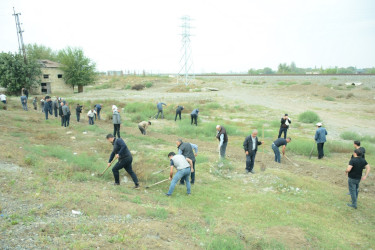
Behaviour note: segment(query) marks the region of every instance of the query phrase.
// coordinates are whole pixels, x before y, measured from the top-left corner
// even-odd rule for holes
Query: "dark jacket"
[[[253,147],[252,136],[250,135],[248,136],[247,136],[243,144],[243,145],[245,152],[247,151],[251,152],[252,151],[256,151],[258,149],[258,145],[259,145],[263,144],[259,141],[258,142],[258,137],[256,137],[255,142],[256,140],[255,146],[255,150]]]
[[[124,158],[132,157],[131,153],[122,138],[118,138],[113,141],[113,150],[110,156],[109,161],[110,162],[112,162],[113,159],[116,154],[119,154],[119,160],[126,159]]]
[[[82,106],[77,106],[76,109],[76,114],[78,114],[82,113]]]
[[[176,110],[176,113],[180,113],[184,108],[182,106],[178,106]]]
[[[224,135],[224,143],[228,142],[228,138],[226,130],[224,127],[221,127],[221,129],[217,134],[216,138],[220,141],[220,137],[223,133]]]
[[[288,118],[287,120],[283,118],[281,118],[281,126],[279,127],[284,128],[289,128],[289,125],[285,124],[288,119],[289,124],[291,124],[291,120]]]
[[[195,158],[195,157],[191,144],[187,142],[183,142],[183,144],[182,142],[178,148],[178,149],[182,151],[182,155],[186,158],[188,158],[192,160],[193,161],[197,160]]]
[[[59,109],[59,116],[63,116],[62,106],[60,104]]]

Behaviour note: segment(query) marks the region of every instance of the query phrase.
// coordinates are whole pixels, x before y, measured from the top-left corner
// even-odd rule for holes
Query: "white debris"
[[[67,131],[66,134],[72,134],[72,131]]]
[[[86,131],[84,131],[83,134],[88,134],[88,132]]]
[[[126,183],[128,182],[128,178],[125,176],[124,175],[123,182]]]
[[[134,151],[132,150],[130,151],[132,155],[138,154],[137,153],[137,151]]]
[[[345,84],[345,85],[350,86],[359,86],[363,84],[360,82],[348,82],[346,83]]]
[[[77,155],[77,153],[75,152],[72,154]]]
[[[69,138],[73,139],[71,140],[75,140],[77,138],[73,136]]]
[[[219,89],[217,88],[208,87],[207,89],[211,91],[219,91]]]
[[[82,215],[82,212],[76,210],[72,210],[72,214],[75,215]]]

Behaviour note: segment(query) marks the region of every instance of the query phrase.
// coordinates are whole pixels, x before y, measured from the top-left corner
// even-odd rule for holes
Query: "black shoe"
[[[116,182],[112,185],[120,185],[120,183],[116,183]]]
[[[191,182],[191,185],[194,185],[194,182]]]
[[[185,185],[185,183],[181,183],[180,181],[180,185]]]
[[[352,204],[349,203],[346,205],[355,209],[357,209],[357,206],[356,206]]]
[[[138,185],[137,183],[133,188],[135,189],[139,189],[140,187],[139,183]]]
[[[245,172],[246,174],[250,173],[250,171],[246,169]]]
[[[165,193],[165,196],[170,197],[171,195],[167,193]]]
[[[251,170],[250,173],[255,174],[255,171]]]

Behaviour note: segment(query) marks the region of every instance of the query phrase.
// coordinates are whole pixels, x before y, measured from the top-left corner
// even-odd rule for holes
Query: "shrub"
[[[146,87],[145,86],[144,84],[138,84],[134,85],[130,88],[133,90],[138,90],[136,91],[142,90]]]
[[[132,88],[132,86],[128,84],[128,85],[125,86],[125,89],[128,90]]]
[[[335,98],[334,98],[330,96],[326,96],[325,98],[324,96],[324,100],[329,101],[335,101]]]
[[[342,133],[341,132],[340,136],[342,139],[347,140],[359,140],[361,139],[360,135],[354,132],[348,131],[346,131]]]
[[[151,88],[153,85],[153,83],[151,82],[147,82],[145,85],[146,88]]]
[[[307,123],[314,123],[320,121],[320,118],[315,112],[311,111],[306,111],[302,113],[301,113],[298,118],[300,122]]]
[[[355,96],[354,95],[353,93],[348,93],[346,97],[346,99],[349,99]]]
[[[303,82],[302,85],[311,85],[311,82]]]
[[[206,109],[216,109],[214,110],[219,109],[223,107],[219,104],[220,103],[215,102],[211,102],[213,103],[209,103],[206,105],[205,106]]]

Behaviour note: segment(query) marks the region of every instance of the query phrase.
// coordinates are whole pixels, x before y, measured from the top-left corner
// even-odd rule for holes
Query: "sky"
[[[66,0],[62,1],[40,0],[0,0],[0,52],[18,52],[17,34],[13,12],[13,7],[21,13],[20,20],[24,31],[23,35],[25,44],[38,43],[58,50],[69,46],[82,48],[87,56],[95,62],[99,71],[116,70],[145,71],[156,73],[177,73],[180,69],[180,60],[182,55],[181,16],[188,15],[193,19],[191,23],[192,29],[191,45],[194,73],[212,73],[245,72],[251,68],[257,69],[267,67],[277,69],[278,64],[295,62],[298,67],[343,67],[354,66],[358,68],[375,67],[375,0],[369,0],[240,0],[225,1],[221,0],[136,0],[99,0]]]

